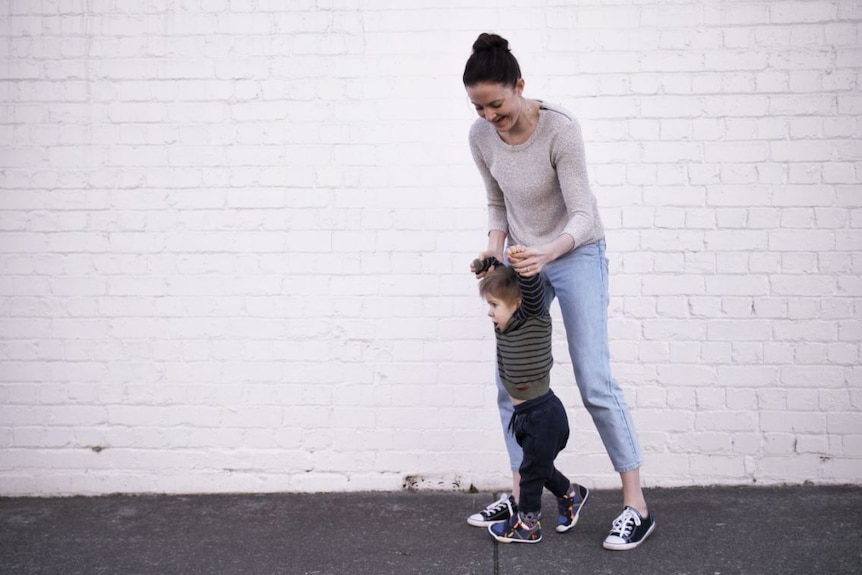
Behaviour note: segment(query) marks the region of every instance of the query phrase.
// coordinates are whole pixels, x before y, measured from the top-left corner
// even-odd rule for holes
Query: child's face
[[[489,307],[488,315],[493,321],[496,330],[502,330],[506,325],[520,305],[520,299],[511,302],[492,296],[487,296],[486,301]]]

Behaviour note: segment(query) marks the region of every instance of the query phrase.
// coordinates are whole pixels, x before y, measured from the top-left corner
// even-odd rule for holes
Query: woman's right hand
[[[486,250],[478,255],[478,260],[483,261],[488,258],[494,258],[499,261],[502,261],[502,251],[498,252],[494,250]],[[474,262],[470,266],[470,271],[475,274],[478,279],[480,279],[496,268],[493,264],[487,269],[476,275],[477,269]]]

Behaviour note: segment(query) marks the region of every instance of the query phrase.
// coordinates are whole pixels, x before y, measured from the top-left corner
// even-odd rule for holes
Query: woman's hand
[[[492,257],[501,262],[503,261],[503,251],[505,243],[506,234],[501,230],[490,230],[488,236],[488,242],[487,249],[479,254],[478,258],[481,262],[490,257]],[[494,266],[476,276],[479,279],[483,278],[488,272],[493,271]],[[475,274],[477,271],[471,263],[470,270]]]
[[[516,245],[508,248],[507,253],[508,260],[516,272],[523,277],[531,277],[540,273],[542,269],[546,264],[554,259],[544,250],[544,246],[540,246],[533,248],[528,248],[522,245]]]
[[[487,250],[479,254],[478,259],[481,262],[488,258],[494,258],[499,261],[502,261],[502,251],[491,250]],[[475,274],[479,280],[489,273],[494,270],[496,266],[492,265],[485,270],[478,274],[475,273],[479,270],[476,267],[476,260],[470,264],[470,271]]]
[[[552,242],[542,245],[529,248],[521,245],[513,246],[506,251],[510,263],[517,273],[524,277],[531,277],[541,272],[545,265],[570,252],[574,247],[574,238],[565,232]]]

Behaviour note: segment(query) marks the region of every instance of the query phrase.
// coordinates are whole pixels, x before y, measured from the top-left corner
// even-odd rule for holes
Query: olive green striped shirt
[[[500,378],[509,395],[516,400],[527,400],[539,397],[547,393],[550,387],[550,370],[553,365],[552,348],[552,321],[546,304],[542,277],[538,276],[527,278],[517,275],[521,292],[521,304],[504,328],[495,332],[497,341],[497,362]]]

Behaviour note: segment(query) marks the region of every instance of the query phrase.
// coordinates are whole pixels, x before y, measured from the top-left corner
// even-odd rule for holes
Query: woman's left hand
[[[510,247],[507,251],[507,257],[514,270],[520,275],[524,277],[531,277],[540,273],[543,267],[553,259],[545,251],[542,246],[531,248],[519,245]]]

